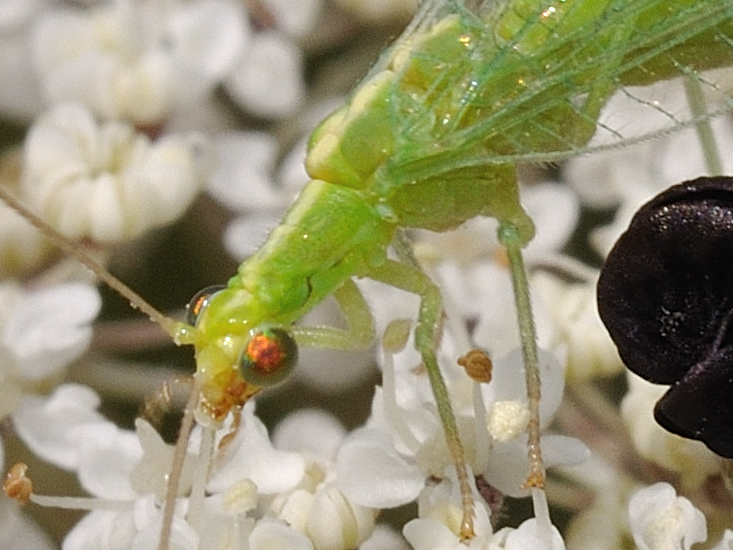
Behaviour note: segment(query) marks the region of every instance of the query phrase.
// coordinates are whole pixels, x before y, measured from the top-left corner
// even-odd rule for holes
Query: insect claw
[[[522,489],[539,489],[544,490],[545,480],[545,472],[541,469],[538,470],[533,467],[526,479],[522,485]]]
[[[465,510],[462,521],[459,536],[461,542],[469,541],[475,537],[475,534],[473,522],[473,505],[471,505],[471,509],[470,514],[466,515]]]

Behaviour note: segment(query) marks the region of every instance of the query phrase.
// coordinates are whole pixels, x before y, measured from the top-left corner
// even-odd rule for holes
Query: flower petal
[[[337,457],[338,486],[348,498],[361,505],[376,508],[389,508],[410,502],[416,498],[425,484],[425,475],[412,463],[408,462],[396,453],[391,436],[383,432],[366,428],[362,428],[350,434],[339,450]]]
[[[704,541],[708,538],[704,515],[692,505],[690,501],[682,497],[677,497],[674,488],[667,483],[658,483],[635,492],[629,503],[629,525],[638,550],[669,550],[680,549],[689,550],[693,544]]]
[[[77,358],[87,349],[92,337],[91,323],[101,309],[101,301],[98,291],[93,286],[81,283],[65,283],[50,288],[29,292],[16,306],[15,312],[10,317],[2,337],[2,343],[16,356],[18,375],[29,380],[37,380],[55,372]]]

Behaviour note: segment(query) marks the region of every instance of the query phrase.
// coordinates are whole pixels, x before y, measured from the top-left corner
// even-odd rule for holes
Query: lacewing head
[[[648,381],[671,386],[655,407],[655,419],[666,429],[681,436],[702,441],[718,455],[733,458],[733,338],[731,320],[733,313],[733,177],[704,177],[671,187],[640,208],[627,230],[618,240],[602,268],[597,291],[599,314],[628,368]]]

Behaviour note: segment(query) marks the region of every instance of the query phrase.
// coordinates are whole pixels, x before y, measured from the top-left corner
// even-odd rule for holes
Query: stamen
[[[27,475],[28,466],[22,462],[14,465],[9,471],[4,482],[3,489],[7,496],[16,500],[23,505],[29,502],[45,507],[77,510],[98,511],[104,510],[122,512],[132,511],[135,502],[131,500],[117,500],[88,497],[72,497],[39,495],[33,492],[33,482]]]
[[[489,455],[491,448],[491,440],[486,421],[485,421],[487,413],[480,384],[473,384],[472,393],[472,398],[474,415],[475,453],[474,464],[476,472],[485,472],[489,465]]]
[[[385,347],[385,342],[390,342],[394,339],[387,335],[389,328],[393,324],[390,324],[385,332],[383,339],[384,362],[382,373],[382,384],[384,401],[385,413],[395,431],[410,451],[416,454],[419,450],[420,444],[403,420],[404,416],[396,400],[396,381],[393,357],[393,353]]]
[[[197,532],[201,531],[201,522],[203,515],[203,506],[205,494],[205,488],[208,477],[211,455],[214,444],[215,430],[209,427],[202,427],[202,434],[199,452],[195,461],[194,470],[193,484],[189,501],[189,505],[187,519],[192,528]]]
[[[134,500],[117,500],[86,497],[71,497],[38,495],[33,492],[30,496],[30,501],[40,506],[75,510],[102,511],[132,512],[134,506]]]

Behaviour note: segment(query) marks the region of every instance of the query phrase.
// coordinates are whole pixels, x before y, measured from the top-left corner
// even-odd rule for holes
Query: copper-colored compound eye
[[[240,357],[240,364],[242,375],[245,381],[256,386],[268,386],[276,384],[284,380],[290,373],[297,363],[298,351],[297,345],[293,337],[286,329],[276,326],[261,326],[252,331]]]
[[[224,285],[213,285],[204,288],[194,295],[186,306],[186,322],[192,326],[196,326],[199,317],[201,312],[206,306],[214,294],[226,288]]]
[[[713,451],[724,457],[733,458],[733,302],[733,177],[704,177],[674,186],[654,198],[637,212],[628,229],[618,240],[602,268],[597,290],[598,310],[627,367],[650,382],[672,385],[655,407],[655,419],[667,430],[682,436],[702,441]]]

